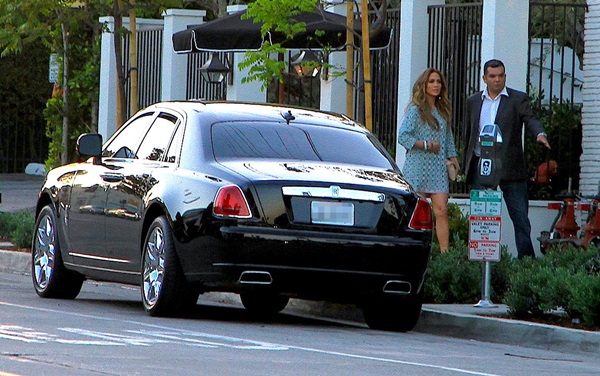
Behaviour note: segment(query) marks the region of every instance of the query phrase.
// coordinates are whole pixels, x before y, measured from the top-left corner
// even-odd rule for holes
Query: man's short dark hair
[[[484,64],[484,75],[487,74],[487,69],[489,68],[493,68],[502,67],[505,71],[505,66],[503,62],[497,59],[491,59]]]

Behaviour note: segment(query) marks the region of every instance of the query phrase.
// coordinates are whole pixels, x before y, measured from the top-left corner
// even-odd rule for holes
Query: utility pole
[[[347,1],[347,10],[346,19],[347,23],[346,42],[346,84],[347,82],[346,91],[346,115],[350,118],[354,118],[354,47],[353,49],[354,37],[353,33],[354,27],[354,1]]]

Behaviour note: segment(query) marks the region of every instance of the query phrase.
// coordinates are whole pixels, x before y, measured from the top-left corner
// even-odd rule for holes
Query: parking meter
[[[498,125],[494,124],[486,124],[480,132],[479,139],[481,153],[477,171],[479,175],[478,181],[484,189],[496,189],[500,181],[500,176],[502,167],[501,156],[502,136]]]

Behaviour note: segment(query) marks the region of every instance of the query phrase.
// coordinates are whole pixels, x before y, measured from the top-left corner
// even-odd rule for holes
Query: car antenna
[[[289,124],[291,120],[295,120],[295,116],[291,113],[291,109],[290,111],[289,109],[287,113],[282,113],[282,117],[286,120],[288,125],[290,125]]]

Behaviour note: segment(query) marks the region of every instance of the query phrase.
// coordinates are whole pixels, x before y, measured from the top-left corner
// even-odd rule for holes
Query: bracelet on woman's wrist
[[[425,151],[428,150],[428,145],[426,140],[423,141],[424,149]]]

